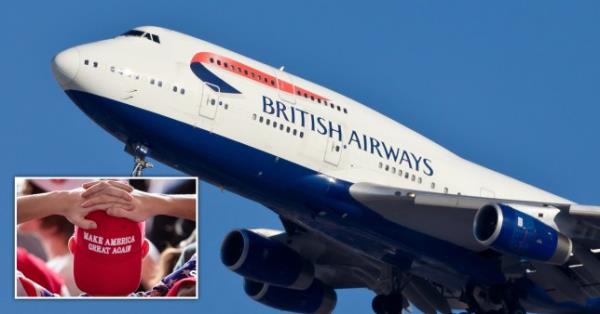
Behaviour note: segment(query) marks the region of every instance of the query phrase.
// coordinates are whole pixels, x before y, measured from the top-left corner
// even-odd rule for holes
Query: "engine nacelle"
[[[306,289],[302,290],[298,290],[278,287],[248,279],[244,280],[244,289],[247,295],[253,299],[263,304],[280,310],[299,313],[309,313],[328,314],[332,312],[335,307],[337,301],[337,297],[335,291],[318,280],[313,280],[312,284]]]
[[[490,204],[481,208],[476,214],[474,222],[474,235],[477,241],[484,245],[506,253],[539,261],[560,265],[564,264],[570,256],[573,248],[571,239],[545,223],[517,209],[520,205]],[[525,206],[527,211],[531,211],[531,206]],[[540,208],[541,212],[546,208]]]
[[[226,237],[221,248],[221,258],[223,263],[231,270],[247,278],[257,281],[267,283],[272,286],[276,286],[300,290],[307,289],[312,283],[314,279],[314,268],[312,264],[303,258],[295,251],[284,244],[278,241],[249,230],[243,229],[230,232]]]

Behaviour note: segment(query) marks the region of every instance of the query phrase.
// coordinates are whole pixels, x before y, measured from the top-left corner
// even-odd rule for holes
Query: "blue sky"
[[[274,66],[285,65],[288,71],[333,89],[390,116],[468,159],[581,203],[600,204],[600,147],[599,140],[600,94],[598,84],[600,77],[600,3],[596,1],[381,1],[109,1],[90,2],[76,1],[14,1],[4,4],[0,17],[2,75],[0,79],[3,93],[1,130],[4,147],[0,167],[0,196],[4,209],[0,214],[5,227],[0,229],[0,248],[12,247],[12,195],[12,176],[20,175],[128,175],[133,161],[123,151],[122,145],[94,124],[71,103],[55,82],[50,71],[50,61],[54,54],[70,46],[111,37],[138,25],[157,25],[188,33]],[[243,293],[241,279],[221,266],[218,253],[222,238],[229,230],[239,227],[260,227],[279,228],[277,217],[265,208],[232,194],[205,184],[201,187],[201,299],[196,302],[129,302],[97,301],[63,302],[12,302],[12,250],[2,249],[0,300],[21,313],[63,313],[84,310],[89,313],[132,310],[147,313],[163,311],[209,313],[269,313],[268,309],[248,299]],[[372,293],[364,290],[339,291],[338,313],[369,313]],[[177,175],[176,171],[158,163],[147,175]]]

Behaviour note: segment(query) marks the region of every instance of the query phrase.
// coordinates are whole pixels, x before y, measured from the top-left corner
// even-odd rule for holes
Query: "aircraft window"
[[[398,169],[398,175],[401,176],[402,176],[403,172],[401,169]]]
[[[269,125],[270,125],[270,119],[266,119],[266,124]],[[274,123],[275,123],[275,122],[274,121]]]
[[[178,90],[177,86],[173,86],[173,92],[177,92]]]
[[[226,111],[228,108],[228,104],[225,104],[224,107]]]
[[[252,71],[251,75],[254,79],[255,76],[255,73],[253,72]]]
[[[435,182],[432,182],[431,185],[431,189],[435,189]]]
[[[226,62],[224,62],[224,67],[227,68],[228,68],[228,63]]]
[[[215,99],[211,99],[210,102],[212,106],[213,104],[213,107],[216,103]]]
[[[212,63],[214,63],[214,60],[211,56],[210,61]]]
[[[336,106],[332,103],[330,103],[330,106],[333,110],[335,107]]]
[[[409,178],[409,174],[410,173],[406,172],[404,177],[407,179]]]
[[[298,130],[294,129],[293,128],[292,133],[295,137],[297,135],[297,131]]]
[[[421,184],[422,182],[422,178],[420,177],[418,177],[418,183]]]
[[[304,137],[304,132],[300,131],[299,135],[301,139],[302,138]]]
[[[131,30],[122,34],[121,36],[129,36],[140,37],[145,33],[139,30]]]
[[[115,67],[113,66],[111,66],[110,70],[111,72],[115,72]]]
[[[158,35],[143,32],[143,31],[133,29],[122,34],[120,35],[123,36],[142,37],[146,39],[160,44],[160,40]]]
[[[310,97],[313,102],[314,100],[315,99],[313,95],[310,96]]]
[[[248,75],[248,71],[246,70],[244,70],[244,74],[247,76]]]
[[[385,168],[386,171],[388,171],[390,167],[388,166],[390,165],[386,165]]]
[[[282,124],[281,123],[279,129],[282,130],[284,130],[284,125]]]
[[[256,120],[257,116],[257,115],[255,112],[252,116],[252,119],[255,120]]]
[[[346,108],[343,108],[343,112],[347,114],[348,112]]]
[[[273,121],[273,127],[276,128],[277,128],[277,122],[275,121]]]
[[[98,67],[98,62],[93,62],[93,67],[96,68]]]
[[[87,59],[85,59],[84,62],[85,65],[89,65],[89,60]]]
[[[308,97],[307,93],[304,93],[304,97],[307,98],[308,98]]]
[[[317,100],[318,103],[321,103],[321,99],[319,97]]]
[[[301,93],[298,89],[297,94],[300,95],[301,95]]]
[[[155,80],[153,77],[150,81],[150,84],[153,85],[155,84]]]
[[[396,169],[397,168],[393,167],[392,166],[391,171],[394,175],[396,173]]]
[[[444,189],[444,193],[446,193],[446,195],[449,191],[449,190],[446,186]]]
[[[140,75],[138,74],[136,74],[135,77],[136,80],[139,80],[140,79]]]
[[[275,84],[274,80],[271,80],[271,85],[274,86],[275,86]]]
[[[219,60],[217,60],[217,64],[220,66],[221,65],[221,61]]]
[[[259,122],[262,123],[264,119],[262,116],[260,117],[259,118]]]
[[[185,94],[185,89],[183,88],[180,89],[180,94],[183,95]]]
[[[268,79],[266,76],[264,79],[265,84],[266,83],[268,83]]]
[[[336,145],[335,150],[337,152],[341,151],[340,150],[340,146],[338,145]]]
[[[336,107],[338,111],[341,111],[341,107],[339,105]]]
[[[381,162],[379,162],[379,168],[382,168],[383,167],[383,163]]]
[[[291,129],[289,126],[286,128],[286,132],[289,133],[290,133]]]
[[[158,81],[158,85],[157,83],[158,87],[162,87],[162,81]]]
[[[413,183],[416,179],[416,176],[413,174],[411,177],[411,181],[413,181]]]

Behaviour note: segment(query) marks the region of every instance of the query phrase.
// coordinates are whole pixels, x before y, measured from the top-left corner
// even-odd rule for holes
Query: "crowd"
[[[16,295],[27,297],[71,297],[78,296],[99,297],[154,297],[195,296],[197,291],[196,181],[191,179],[162,179],[98,180],[57,179],[36,179],[18,180],[16,210],[17,223],[16,276]]]

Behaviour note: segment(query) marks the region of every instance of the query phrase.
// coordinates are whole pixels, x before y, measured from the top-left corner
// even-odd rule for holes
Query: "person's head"
[[[144,236],[144,222],[139,223],[126,219],[109,216],[103,211],[93,211],[85,217],[96,222],[98,228],[87,230],[75,227],[75,231],[69,242],[69,248],[74,258],[74,276],[75,282],[79,289],[92,296],[125,296],[135,291],[140,284],[142,269],[142,260],[148,252],[149,245]]]

